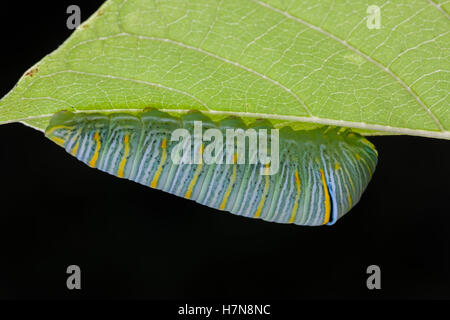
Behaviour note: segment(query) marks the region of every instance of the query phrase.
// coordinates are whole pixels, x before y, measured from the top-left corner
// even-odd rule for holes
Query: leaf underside
[[[0,101],[0,123],[22,122],[39,130],[45,129],[52,114],[61,110],[80,112],[138,112],[144,108],[153,107],[177,115],[193,110],[201,110],[216,121],[232,114],[251,122],[256,118],[268,118],[278,127],[289,125],[296,129],[308,129],[323,125],[336,125],[350,127],[363,134],[405,134],[450,139],[449,81],[450,63],[450,1],[370,1],[380,8],[381,28],[368,29],[367,1],[265,0],[193,0],[108,0],[95,14],[79,27],[63,45],[27,71],[13,90]]]

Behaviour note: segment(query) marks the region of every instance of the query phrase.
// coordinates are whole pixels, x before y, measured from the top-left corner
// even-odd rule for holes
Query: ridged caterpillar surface
[[[240,163],[236,162],[216,164],[198,163],[184,164],[174,163],[170,155],[178,142],[170,140],[172,133],[178,128],[184,128],[193,133],[194,121],[202,121],[204,129],[215,128],[226,134],[226,129],[248,128],[240,118],[227,118],[216,124],[199,111],[176,118],[155,109],[138,114],[116,113],[111,114],[58,112],[52,118],[45,135],[90,167],[192,200],[216,209],[228,211],[234,214],[281,223],[292,223],[300,225],[314,225],[333,224],[357,203],[371,178],[377,163],[377,152],[372,144],[363,137],[348,130],[327,127],[311,130],[293,131],[289,126],[279,130],[279,168],[276,174],[262,175],[266,165],[259,163]],[[256,122],[250,127],[272,129],[268,122]],[[191,145],[192,153],[202,153],[206,145]]]

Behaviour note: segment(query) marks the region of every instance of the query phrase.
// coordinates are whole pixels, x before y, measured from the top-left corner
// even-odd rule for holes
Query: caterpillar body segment
[[[253,131],[259,134],[263,128],[268,132],[273,129],[268,121],[257,121],[248,127],[238,118],[228,118],[216,123],[200,112],[192,112],[178,119],[155,109],[138,114],[118,113],[107,114],[59,112],[55,114],[46,130],[46,136],[84,163],[99,170],[186,198],[217,209],[248,217],[281,223],[292,223],[300,225],[332,225],[357,203],[374,173],[377,162],[377,152],[372,144],[359,134],[336,128],[324,127],[312,130],[295,131],[288,127],[280,129],[278,135],[278,171],[273,174],[260,174],[268,171],[268,164],[256,161],[261,145],[257,151],[249,149],[249,141],[254,138]],[[173,132],[187,133],[191,139],[180,140]],[[232,142],[240,140],[245,141],[245,150],[240,150]],[[220,136],[224,137],[221,148],[214,149],[216,141]],[[266,148],[270,149],[274,138],[269,132]],[[204,153],[214,154],[214,161],[205,161]],[[202,122],[202,131],[196,130],[196,122]],[[231,133],[235,134],[232,139],[226,139]],[[197,139],[200,134],[204,139]]]

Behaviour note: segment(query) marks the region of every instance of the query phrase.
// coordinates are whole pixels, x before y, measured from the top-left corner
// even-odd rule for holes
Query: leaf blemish
[[[39,68],[36,67],[32,68],[25,73],[25,76],[33,77],[38,71],[38,69]]]
[[[364,58],[356,54],[348,54],[343,57],[352,63],[357,65],[360,66],[365,62]]]

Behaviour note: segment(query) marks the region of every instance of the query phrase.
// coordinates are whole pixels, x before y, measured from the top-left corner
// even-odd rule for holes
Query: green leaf
[[[450,36],[449,1],[370,1],[381,9],[381,29],[368,28],[368,3],[363,1],[271,0],[191,0],[109,0],[87,21],[79,27],[65,43],[25,73],[13,90],[0,101],[0,123],[19,121],[41,130],[45,128],[51,115],[59,110],[112,112],[125,110],[132,112],[151,106],[177,115],[192,109],[201,110],[216,119],[229,115],[237,115],[249,120],[255,118],[269,118],[278,126],[290,125],[296,128],[307,128],[324,124],[352,127],[365,134],[405,134],[450,139],[449,81],[450,65]]]

